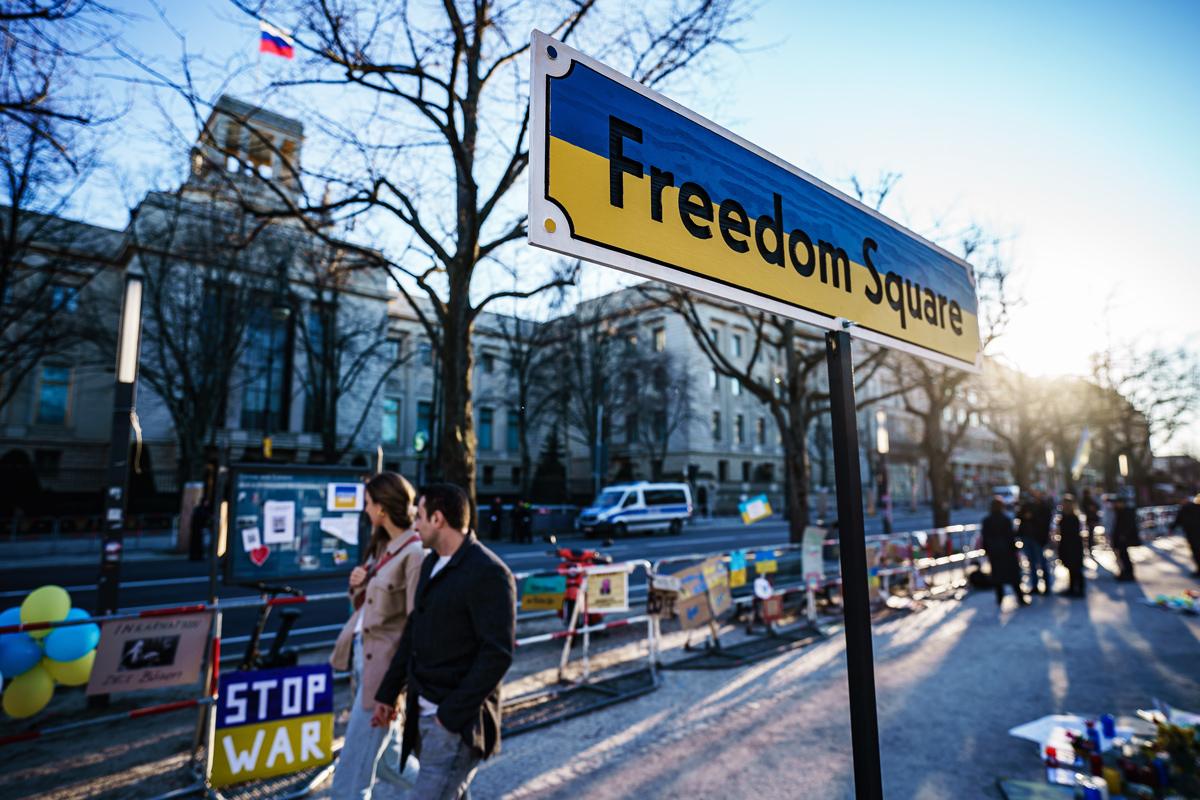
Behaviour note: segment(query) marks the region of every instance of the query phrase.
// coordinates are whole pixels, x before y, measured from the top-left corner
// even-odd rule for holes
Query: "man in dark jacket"
[[[1191,550],[1196,567],[1193,575],[1200,578],[1200,493],[1189,502],[1185,502],[1181,505],[1175,519],[1170,528],[1172,532],[1179,528],[1183,529]]]
[[[1029,566],[1030,590],[1043,594],[1052,590],[1053,574],[1045,556],[1045,549],[1049,543],[1053,514],[1050,502],[1044,494],[1038,491],[1033,491],[1022,507],[1021,514],[1020,537]]]
[[[1020,586],[1020,566],[1018,560],[1012,520],[1004,512],[1005,502],[997,497],[992,500],[989,515],[982,522],[982,543],[987,555],[991,569],[991,578],[996,594],[998,605],[1003,603],[1005,585],[1010,585],[1021,603],[1027,605],[1030,601]]]
[[[455,800],[466,795],[479,761],[500,752],[500,684],[512,661],[515,641],[516,590],[513,576],[504,563],[469,532],[470,508],[466,493],[452,484],[436,484],[422,488],[414,527],[431,552],[424,561],[411,614],[397,650],[377,692],[373,725],[386,725],[398,712],[391,703],[407,687],[400,765],[405,763],[410,752],[418,755],[421,766],[412,796],[420,800]]]
[[[1135,581],[1133,565],[1127,548],[1141,544],[1135,508],[1126,500],[1124,496],[1118,495],[1115,505],[1113,532],[1111,538],[1111,544],[1116,555],[1119,567],[1118,581]]]
[[[1088,488],[1084,488],[1080,503],[1080,509],[1085,517],[1087,536],[1087,553],[1091,557],[1094,547],[1094,531],[1100,520],[1100,507]]]

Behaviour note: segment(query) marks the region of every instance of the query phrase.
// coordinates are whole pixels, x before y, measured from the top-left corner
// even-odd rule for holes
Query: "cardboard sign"
[[[744,524],[750,524],[769,517],[773,514],[770,504],[766,495],[759,495],[740,503],[738,507],[742,520]]]
[[[712,620],[712,614],[706,592],[684,599],[678,599],[675,604],[675,611],[679,618],[681,626],[685,629],[692,629],[706,624]]]
[[[741,550],[735,550],[730,553],[729,562],[729,583],[731,588],[737,588],[745,585],[747,581],[746,558],[745,551]]]
[[[332,668],[327,663],[261,671],[225,673],[220,676],[218,702],[216,710],[216,734],[210,777],[213,786],[218,787],[255,779],[286,774],[332,762],[333,692]]]
[[[761,614],[763,621],[769,623],[780,619],[783,615],[783,595],[774,595],[760,601],[761,605]]]
[[[209,613],[102,623],[101,636],[86,694],[108,694],[197,683],[207,644],[212,619]]]
[[[773,549],[756,550],[755,557],[755,570],[756,574],[766,574],[773,573],[778,571],[778,564]]]
[[[624,569],[608,571],[597,571],[589,572],[586,579],[586,610],[591,613],[600,613],[623,612],[629,610],[628,584],[628,576]]]
[[[540,610],[552,610],[556,611],[562,608],[565,596],[567,580],[565,576],[529,576],[522,581],[520,607],[521,611]]]
[[[981,365],[978,308],[973,270],[967,262],[815,178],[671,100],[537,30],[531,41],[532,62],[529,173],[529,241],[533,245],[832,330],[843,330],[841,319],[854,321],[852,336],[976,372]]]
[[[670,619],[676,614],[676,607],[679,595],[677,591],[665,590],[652,587],[648,593],[647,602],[647,613]]]
[[[824,577],[823,542],[827,533],[826,529],[813,526],[807,526],[804,532],[802,546],[802,579],[810,586],[819,585]]]
[[[711,611],[714,617],[719,617],[732,608],[732,593],[730,588],[728,571],[721,558],[715,557],[704,562],[703,567]]]

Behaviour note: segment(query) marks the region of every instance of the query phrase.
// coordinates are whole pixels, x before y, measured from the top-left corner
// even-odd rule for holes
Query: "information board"
[[[304,577],[318,577],[349,572],[360,560],[360,518],[364,503],[363,484],[364,472],[354,468],[246,465],[231,469],[225,557],[225,576],[231,582],[281,581]]]
[[[851,335],[950,365],[978,371],[980,359],[978,305],[971,265],[850,197],[684,107],[537,30],[532,37],[529,243],[830,329],[843,330],[843,320],[854,322]]]

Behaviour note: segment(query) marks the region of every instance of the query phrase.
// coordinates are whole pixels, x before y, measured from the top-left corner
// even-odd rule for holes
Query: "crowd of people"
[[[1097,530],[1101,522],[1101,505],[1088,489],[1084,489],[1078,503],[1072,494],[1064,494],[1057,505],[1051,496],[1038,490],[1030,491],[1017,506],[1015,516],[1010,516],[1007,504],[999,497],[993,499],[988,515],[982,522],[982,541],[991,569],[991,579],[998,603],[1002,603],[1009,586],[1022,605],[1029,605],[1031,593],[1046,594],[1053,591],[1055,563],[1060,561],[1068,573],[1068,586],[1058,594],[1076,598],[1085,596],[1084,558],[1092,555]],[[1117,494],[1113,500],[1106,536],[1117,560],[1117,581],[1135,581],[1134,566],[1128,550],[1141,544],[1136,506],[1123,495]],[[1200,577],[1200,494],[1182,505],[1170,529],[1184,530],[1196,564],[1195,576]]]

